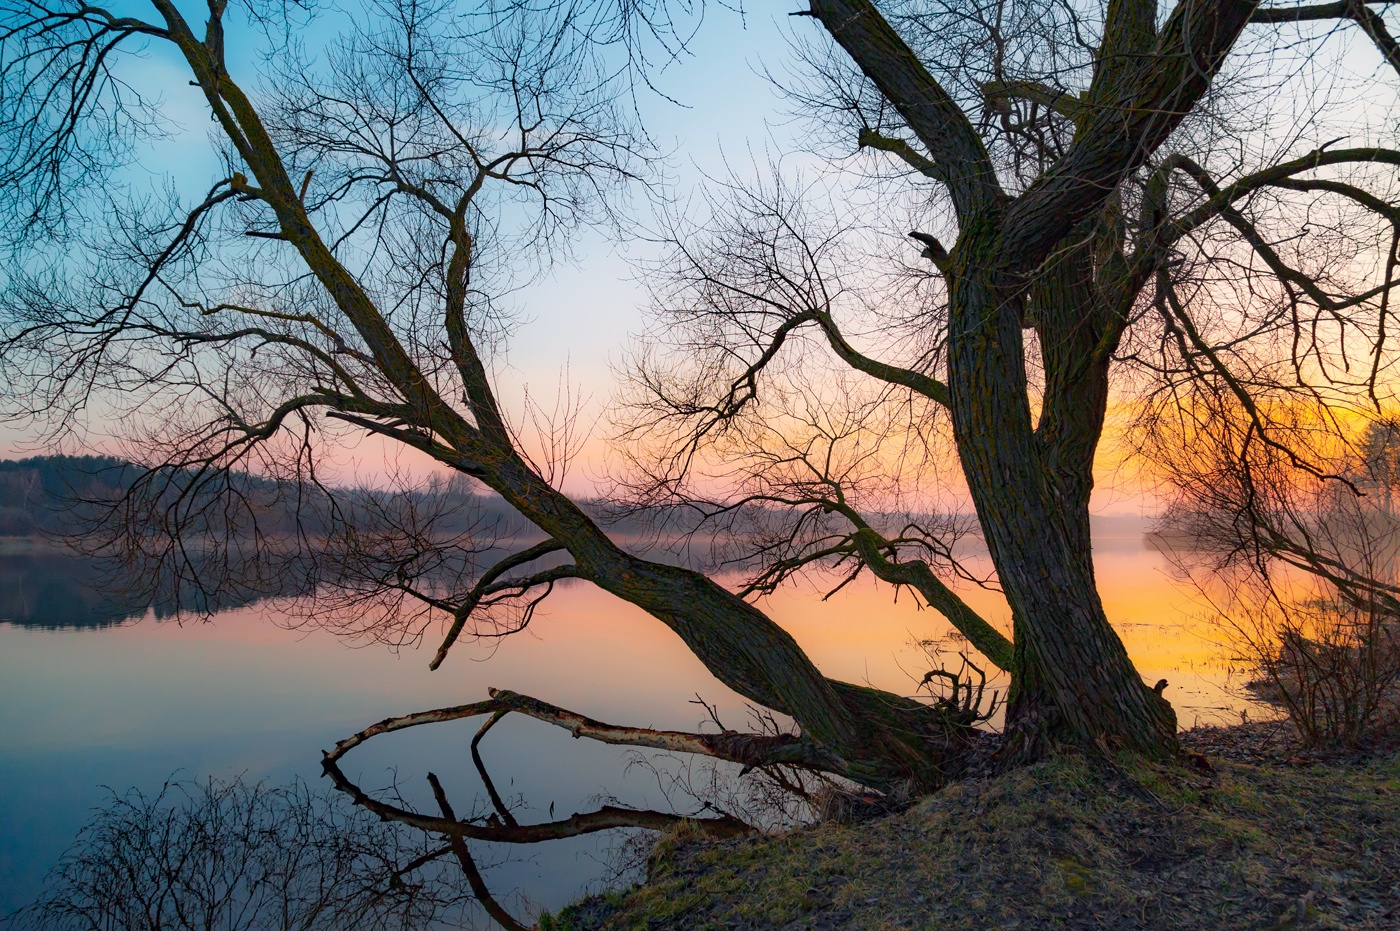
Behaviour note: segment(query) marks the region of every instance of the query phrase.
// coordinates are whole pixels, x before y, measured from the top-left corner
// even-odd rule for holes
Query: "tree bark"
[[[549,486],[511,451],[496,450],[494,455],[455,463],[465,471],[481,478],[527,518],[567,548],[582,577],[666,623],[718,680],[746,699],[791,717],[833,757],[832,771],[874,788],[891,788],[905,781],[932,788],[957,772],[978,736],[971,727],[936,707],[884,691],[825,678],[788,633],[759,610],[699,572],[638,558],[618,548],[571,499]]]
[[[1034,758],[1047,739],[1166,755],[1175,750],[1175,716],[1169,705],[1142,682],[1103,610],[1094,581],[1087,509],[1092,451],[1102,424],[1102,403],[1091,372],[1058,386],[1047,426],[1069,419],[1044,435],[1055,442],[1045,445],[1032,426],[1024,361],[1023,327],[1025,285],[1005,261],[997,223],[987,223],[981,228],[967,227],[950,258],[951,334],[948,365],[954,429],[960,458],[994,564],[1013,614],[1015,629],[1014,684],[1008,716],[1007,760]],[[1098,406],[1071,419],[1066,404],[1092,402]],[[1066,457],[1049,468],[1047,449],[1062,451]],[[1049,372],[1052,383],[1066,373]],[[1067,442],[1077,436],[1093,442]],[[1086,316],[1093,307],[1078,308]]]

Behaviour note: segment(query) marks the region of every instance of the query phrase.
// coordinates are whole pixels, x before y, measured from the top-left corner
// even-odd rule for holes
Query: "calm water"
[[[284,630],[267,610],[254,606],[220,612],[210,622],[181,624],[153,617],[113,626],[49,629],[0,623],[0,915],[30,900],[48,869],[110,790],[155,790],[168,776],[317,781],[321,749],[382,717],[485,698],[488,685],[513,689],[613,723],[694,729],[703,715],[690,701],[698,694],[717,706],[728,725],[743,726],[743,704],[711,677],[663,626],[630,606],[581,584],[558,591],[531,629],[489,651],[460,646],[437,673],[426,670],[433,646],[394,654],[380,647],[353,648],[326,634]],[[1226,691],[1227,671],[1208,629],[1188,621],[1194,606],[1132,521],[1105,521],[1096,530],[1096,560],[1105,604],[1147,682],[1166,677],[1183,725],[1236,718],[1242,703]],[[905,597],[893,604],[887,587],[853,585],[826,602],[814,587],[791,588],[767,600],[765,608],[793,634],[828,675],[908,693],[928,665],[911,640],[945,634],[946,624]],[[558,729],[512,715],[483,742],[483,754],[499,787],[532,806],[521,819],[545,820],[551,803],[558,818],[587,808],[602,795],[635,805],[668,808],[652,775],[628,765],[624,751],[572,738]],[[429,770],[441,776],[460,812],[482,791],[466,751],[478,723],[458,722],[379,738],[350,754],[342,768],[369,789],[398,780],[411,800],[429,801],[423,779]],[[557,907],[603,873],[609,840],[597,836],[536,847],[491,870],[487,878],[511,906]],[[38,612],[51,628],[76,612],[112,622],[121,611],[110,609],[55,563],[38,570],[19,557],[0,556],[0,618]],[[990,618],[1005,622],[992,594],[972,590],[964,595]],[[484,859],[505,859],[501,851],[482,851]]]

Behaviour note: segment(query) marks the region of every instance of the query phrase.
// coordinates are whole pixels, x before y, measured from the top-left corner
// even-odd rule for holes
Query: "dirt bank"
[[[656,850],[649,881],[632,892],[588,899],[543,922],[546,929],[977,929],[1108,928],[1113,929],[1400,928],[1400,759],[1393,752],[1373,759],[1311,760],[1292,755],[1254,730],[1200,732],[1194,743],[1214,749],[1212,772],[1123,760],[1110,762],[1070,755],[1003,776],[955,784],[893,816],[854,825],[824,824],[778,836],[709,843],[681,834],[664,837]]]

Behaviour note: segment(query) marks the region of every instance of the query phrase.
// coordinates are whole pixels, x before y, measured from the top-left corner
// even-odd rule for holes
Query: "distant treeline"
[[[151,470],[120,458],[104,456],[44,456],[0,462],[0,535],[13,541],[0,550],[0,623],[49,628],[104,627],[154,611],[158,619],[184,612],[205,613],[252,603],[269,596],[305,593],[320,584],[336,584],[343,564],[360,573],[382,561],[389,563],[429,539],[466,541],[476,556],[450,552],[432,571],[445,577],[469,570],[463,559],[492,562],[511,549],[537,540],[539,535],[497,496],[479,493],[467,479],[428,478],[408,491],[367,488],[314,489],[233,471],[213,474],[179,469]],[[104,545],[117,524],[133,514],[154,521],[143,530],[159,535],[170,528],[166,512],[179,497],[183,531],[191,545],[180,552],[194,564],[134,558],[131,551]],[[12,538],[83,541],[78,549],[101,554],[96,558]],[[626,536],[656,529],[642,519],[618,521],[613,532]],[[295,536],[317,540],[309,550],[278,542]],[[254,534],[271,545],[266,563],[257,562],[263,545],[250,542]],[[314,554],[333,554],[319,563]],[[201,548],[201,538],[215,541]]]
[[[148,504],[155,498],[169,502],[177,493],[187,493],[190,501],[184,512],[194,513],[235,489],[238,506],[256,518],[260,533],[324,532],[329,510],[324,500],[298,493],[294,485],[234,471],[209,475],[186,469],[166,468],[153,473],[145,467],[116,457],[55,455],[0,461],[0,536],[66,535],[83,531],[102,515],[107,506],[130,494]],[[439,532],[460,532],[483,520],[513,527],[520,522],[498,497],[477,494],[460,482],[441,481],[404,494],[370,489],[334,489],[340,504],[353,509],[367,506],[372,501],[415,499],[434,502]]]
[[[126,527],[154,539],[178,536],[193,549],[234,563],[267,545],[275,552],[345,553],[350,546],[356,559],[381,560],[446,541],[468,542],[477,549],[512,548],[537,542],[541,534],[498,497],[464,476],[427,476],[408,488],[326,487],[307,482],[275,480],[240,471],[167,467],[152,469],[112,456],[44,456],[0,462],[0,537],[82,538],[84,550],[114,554],[105,544]],[[746,562],[742,538],[781,538],[792,512],[754,506],[730,511],[692,538],[685,536],[698,528],[699,511],[682,508],[622,514],[600,499],[580,499],[581,508],[600,521],[608,533],[631,549],[655,559],[711,565],[721,561],[740,566]],[[931,526],[955,521],[964,524],[957,549],[964,553],[981,548],[971,521],[957,515],[930,516]],[[901,524],[921,519],[915,515],[870,515]],[[313,541],[306,550],[297,541]]]
[[[366,488],[333,488],[340,515],[333,519],[326,501],[293,485],[235,471],[208,476],[186,469],[160,469],[154,482],[147,468],[117,457],[53,455],[0,461],[0,537],[59,536],[82,532],[101,516],[105,506],[129,494],[137,483],[143,483],[136,496],[149,500],[156,495],[169,499],[175,492],[197,487],[187,511],[194,512],[231,489],[237,490],[238,506],[256,518],[260,533],[324,533],[330,520],[355,515],[363,519],[391,517],[402,520],[402,506],[414,503],[415,520],[430,520],[435,534],[464,534],[490,524],[502,537],[533,532],[498,495],[483,493],[466,480],[431,478],[408,492]],[[681,529],[676,516],[614,519],[605,521],[613,532],[624,535]],[[584,501],[585,510],[599,516],[607,509],[602,501]],[[401,513],[387,516],[386,507]]]
[[[14,460],[0,461],[0,536],[25,536],[67,532],[74,528],[75,507],[82,499],[110,499],[130,487],[141,471],[136,465],[114,457],[98,456],[43,456]]]

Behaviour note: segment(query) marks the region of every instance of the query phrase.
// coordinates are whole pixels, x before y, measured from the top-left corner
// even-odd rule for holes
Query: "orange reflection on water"
[[[529,629],[496,644],[461,644],[435,674],[426,669],[436,641],[395,654],[378,645],[355,649],[325,633],[286,630],[265,609],[247,608],[220,614],[210,623],[141,622],[121,627],[73,632],[0,629],[0,731],[10,752],[66,747],[136,745],[203,733],[268,733],[311,728],[333,740],[385,716],[485,698],[488,686],[510,688],[616,723],[685,728],[699,724],[704,710],[688,702],[698,694],[719,707],[728,727],[745,726],[743,702],[714,679],[667,628],[639,610],[585,584],[561,586]],[[1183,724],[1236,718],[1245,701],[1227,693],[1226,651],[1191,614],[1195,605],[1171,580],[1164,559],[1136,534],[1102,544],[1095,558],[1105,608],[1147,682],[1166,678]],[[911,695],[930,663],[914,641],[941,638],[950,630],[940,615],[864,577],[825,601],[822,588],[810,582],[796,584],[762,600],[761,606],[792,634],[826,675]],[[993,623],[1008,629],[1005,604],[996,593],[967,586],[961,594]]]

